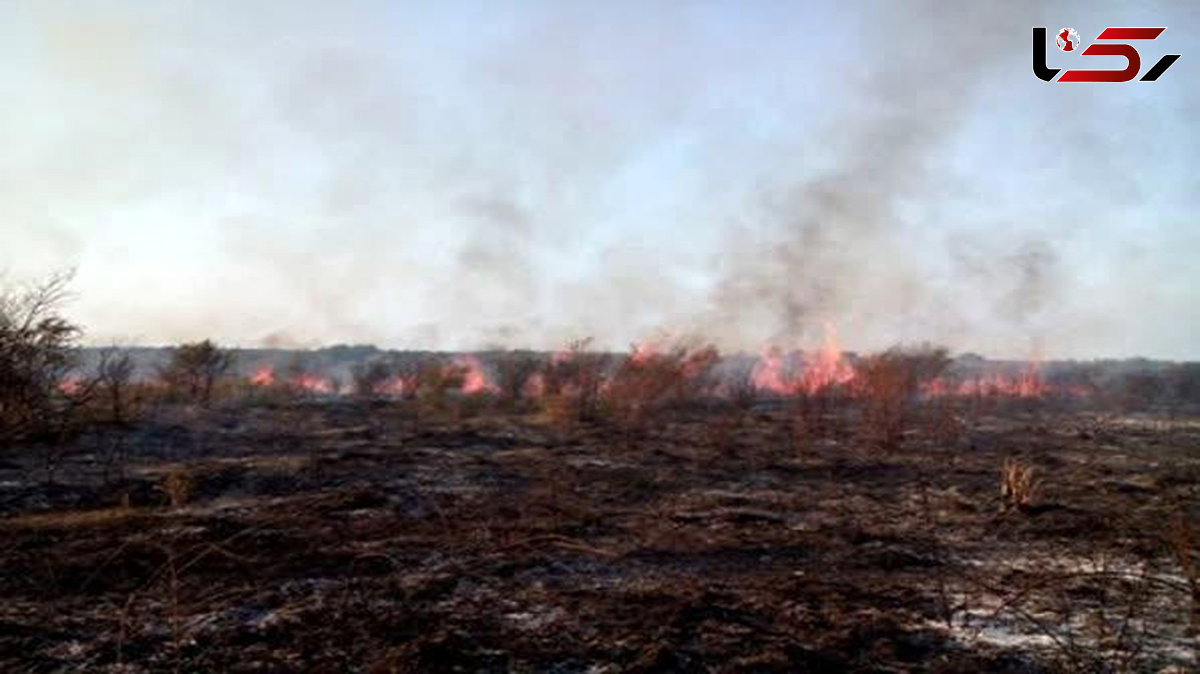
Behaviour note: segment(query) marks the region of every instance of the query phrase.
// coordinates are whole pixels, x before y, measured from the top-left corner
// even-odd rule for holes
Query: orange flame
[[[811,394],[830,387],[848,383],[854,378],[854,370],[844,357],[836,339],[836,334],[831,325],[826,324],[824,345],[818,350],[799,353],[802,366],[799,373],[792,372],[782,351],[777,347],[768,347],[752,372],[752,380],[755,387],[766,392],[784,395],[800,392]],[[796,351],[791,358],[795,359]]]
[[[1048,388],[1036,371],[1027,371],[1014,376],[1008,376],[997,374],[961,383],[958,390],[960,395],[991,395],[1026,398],[1033,397],[1041,397],[1048,392]]]
[[[254,386],[264,386],[266,387],[273,386],[275,382],[275,374],[272,365],[265,365],[260,367],[249,377],[248,382]]]
[[[753,385],[759,390],[782,395],[790,394],[795,390],[785,367],[783,352],[777,347],[772,346],[765,351],[756,364],[751,374]]]
[[[1036,361],[1031,361],[1026,369],[1015,375],[997,373],[955,383],[950,382],[943,378],[938,378],[926,384],[923,392],[929,396],[989,396],[1023,398],[1039,398],[1053,392],[1061,392],[1073,395],[1080,395],[1084,392],[1078,387],[1059,389],[1050,386],[1044,381]]]
[[[335,393],[336,389],[331,379],[307,373],[298,375],[292,378],[289,383],[297,388],[308,392],[322,395],[326,395]]]
[[[642,365],[653,359],[659,353],[659,349],[655,345],[648,343],[635,343],[631,345],[631,352],[629,358],[630,363],[634,365]]]
[[[416,390],[416,375],[398,375],[391,378],[378,386],[375,392],[380,395],[402,397]]]
[[[466,355],[457,357],[453,361],[454,365],[464,370],[464,381],[461,391],[466,394],[489,393],[498,392],[499,388],[489,380],[478,358]]]
[[[825,327],[825,343],[818,352],[804,354],[805,367],[800,378],[799,387],[810,395],[825,388],[850,382],[854,377],[854,370],[844,357],[837,343],[836,334],[828,323]]]

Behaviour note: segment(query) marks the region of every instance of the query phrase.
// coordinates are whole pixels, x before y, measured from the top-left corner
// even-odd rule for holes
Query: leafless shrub
[[[168,364],[161,370],[161,378],[172,392],[198,402],[206,406],[211,403],[216,384],[232,365],[234,359],[232,353],[219,347],[209,339],[200,342],[184,344],[175,349]]]
[[[1032,504],[1033,497],[1039,486],[1039,482],[1034,480],[1034,467],[1024,465],[1010,457],[1005,460],[1000,472],[1000,490],[1002,499],[1001,510],[1006,511],[1012,509],[1027,510]]]
[[[923,345],[915,347],[894,347],[884,352],[866,357],[855,364],[855,391],[862,404],[862,429],[869,438],[885,449],[894,449],[900,446],[907,426],[913,419],[913,413],[922,385],[938,376],[950,362],[947,352],[944,348]]]
[[[114,347],[102,350],[93,375],[96,387],[96,395],[95,404],[101,409],[101,413],[106,421],[119,425],[131,422],[136,414],[136,401],[133,379],[136,367],[130,354]]]
[[[78,417],[75,413],[89,397],[91,387],[85,380],[68,378],[68,374],[76,363],[74,346],[82,330],[59,314],[61,306],[68,296],[67,287],[72,277],[71,273],[55,274],[40,282],[0,289],[0,441],[38,440],[56,442],[77,429]]]
[[[717,350],[710,346],[697,347],[677,346],[667,350],[661,351],[635,348],[630,356],[625,359],[610,380],[604,394],[606,408],[614,420],[628,431],[640,430],[650,416],[663,409],[692,400],[710,386],[707,375],[719,358]]]
[[[591,351],[592,338],[572,341],[564,351],[555,354],[543,372],[543,395],[552,418],[565,427],[580,421],[594,420],[598,416],[601,393],[609,360],[608,355]]]

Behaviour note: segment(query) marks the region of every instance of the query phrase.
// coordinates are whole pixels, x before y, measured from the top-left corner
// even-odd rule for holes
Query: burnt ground
[[[0,465],[0,671],[459,671],[463,672],[870,671],[891,672],[1192,671],[1197,643],[1187,635],[1194,592],[1174,550],[1195,548],[1200,480],[1200,421],[1022,411],[980,416],[964,434],[939,440],[916,428],[896,451],[873,450],[856,435],[852,420],[831,420],[828,431],[798,446],[782,411],[763,408],[736,419],[730,411],[679,413],[633,436],[598,424],[562,429],[536,416],[490,415],[414,422],[393,405],[329,401],[211,410],[167,407],[131,429],[83,438],[45,485],[45,467],[33,450],[8,452]],[[997,471],[1010,455],[1036,468],[1042,487],[1028,510],[1002,510]],[[171,508],[163,486],[171,473],[191,487],[185,505]]]

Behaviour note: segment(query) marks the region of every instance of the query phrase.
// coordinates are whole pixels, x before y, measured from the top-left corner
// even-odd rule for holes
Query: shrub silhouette
[[[919,393],[923,385],[937,377],[951,363],[945,348],[926,345],[911,347],[894,347],[884,352],[865,357],[855,364],[854,390],[861,402],[863,433],[883,449],[895,449],[900,445],[906,426],[911,422]]]
[[[0,441],[51,440],[68,432],[74,427],[77,416],[74,412],[87,398],[91,388],[86,381],[66,378],[76,363],[75,347],[82,330],[60,314],[60,309],[67,296],[67,288],[72,276],[69,272],[53,275],[40,282],[0,289]]]
[[[607,354],[591,351],[592,338],[571,341],[566,349],[555,354],[543,372],[544,396],[553,417],[566,426],[577,421],[587,421],[596,419],[599,412],[601,392],[610,360]]]
[[[219,347],[209,339],[200,342],[184,344],[174,350],[168,363],[161,372],[161,377],[171,391],[207,406],[212,402],[215,385],[230,368],[234,360],[232,353]]]
[[[136,368],[135,364],[130,354],[114,348],[110,348],[102,351],[94,372],[95,392],[96,398],[94,402],[99,415],[107,421],[118,425],[130,422],[135,414],[133,378]]]
[[[512,408],[516,408],[529,396],[528,386],[542,368],[542,364],[533,353],[526,351],[509,351],[500,355],[497,362],[497,369],[499,394],[506,405]]]
[[[611,379],[605,391],[606,407],[616,422],[629,430],[639,429],[653,415],[659,411],[694,399],[712,387],[708,375],[719,358],[717,350],[710,346],[699,347],[675,346],[669,350],[659,351],[635,348],[632,354],[623,361]]]

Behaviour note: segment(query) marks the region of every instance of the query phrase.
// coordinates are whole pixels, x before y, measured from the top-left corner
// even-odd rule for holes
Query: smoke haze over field
[[[119,339],[155,343],[209,337],[246,346],[365,342],[400,348],[553,347],[586,334],[611,348],[659,334],[703,334],[725,348],[813,345],[831,324],[847,348],[871,349],[903,340],[930,340],[995,356],[1200,358],[1200,248],[1198,146],[1200,19],[1191,2],[1121,5],[1021,3],[965,8],[953,3],[836,3],[793,9],[770,3],[495,3],[146,2],[0,3],[0,268],[19,278],[73,265],[78,271],[71,313],[97,342]],[[1030,70],[1030,28],[1075,26],[1087,43],[1106,26],[1168,26],[1158,41],[1140,45],[1145,70],[1164,52],[1183,56],[1157,83],[1043,84]],[[1087,67],[1083,57],[1050,48],[1051,67]],[[1121,60],[1087,56],[1099,68],[1120,67]]]

